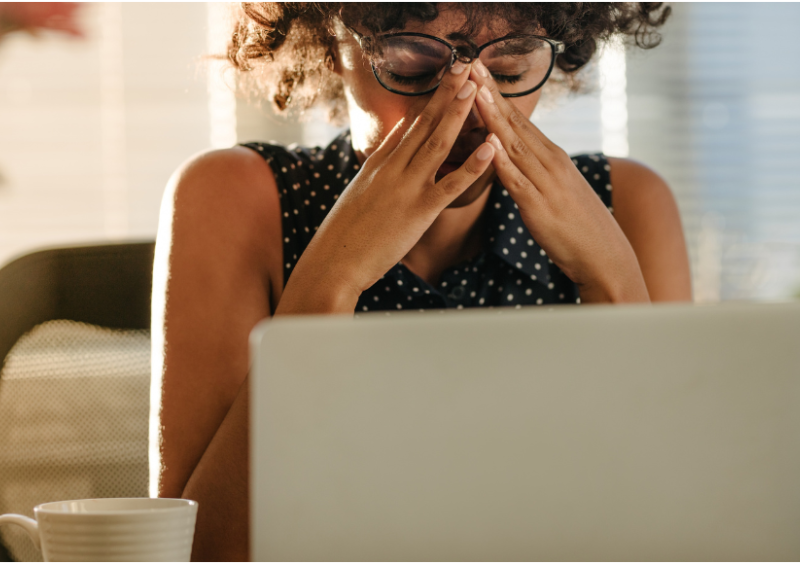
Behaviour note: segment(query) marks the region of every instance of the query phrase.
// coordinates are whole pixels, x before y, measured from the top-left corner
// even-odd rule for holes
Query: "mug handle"
[[[7,523],[14,524],[23,528],[27,532],[37,549],[41,551],[40,535],[37,521],[26,516],[15,514],[7,514],[5,515],[0,515],[0,524]]]

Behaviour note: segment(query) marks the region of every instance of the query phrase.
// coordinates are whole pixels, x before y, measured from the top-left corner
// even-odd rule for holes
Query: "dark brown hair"
[[[260,96],[267,94],[279,112],[295,109],[302,111],[319,102],[329,104],[332,117],[344,114],[342,81],[333,71],[334,22],[338,19],[349,29],[359,29],[364,36],[402,30],[408,21],[430,22],[438,17],[442,3],[322,3],[289,2],[285,3],[241,3],[226,57],[239,72],[239,86]],[[575,92],[581,87],[574,75],[591,60],[601,42],[618,35],[629,45],[647,48],[656,47],[661,38],[657,30],[669,16],[670,8],[659,3],[461,3],[456,5],[466,18],[459,32],[471,36],[483,26],[501,22],[511,32],[531,32],[544,28],[547,36],[564,42],[566,51],[558,56],[556,62],[562,80]]]

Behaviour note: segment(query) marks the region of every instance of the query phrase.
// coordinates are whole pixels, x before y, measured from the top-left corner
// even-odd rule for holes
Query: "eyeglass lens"
[[[441,79],[441,71],[451,65],[452,51],[447,45],[431,38],[412,36],[385,37],[371,60],[378,80],[386,87],[395,91],[412,94],[423,93],[436,87]],[[507,94],[520,94],[537,88],[546,78],[551,66],[553,56],[551,43],[534,37],[520,37],[507,39],[487,46],[480,54],[479,59],[488,68],[502,93]]]

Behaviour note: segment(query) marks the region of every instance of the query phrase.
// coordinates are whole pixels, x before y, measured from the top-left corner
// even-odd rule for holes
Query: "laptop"
[[[575,306],[342,316],[284,318],[263,322],[252,333],[251,553],[254,560],[352,561],[683,560],[800,560],[800,304],[757,304],[622,306]]]

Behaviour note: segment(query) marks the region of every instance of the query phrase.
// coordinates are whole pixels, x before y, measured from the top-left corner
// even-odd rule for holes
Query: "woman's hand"
[[[490,134],[487,138],[496,148],[493,164],[499,178],[517,205],[526,227],[556,265],[579,286],[582,302],[645,302],[649,300],[643,276],[633,249],[613,217],[565,152],[545,137],[517,107],[501,96],[490,74],[480,61],[474,61],[471,78],[480,86],[476,104]]]
[[[488,141],[480,145],[460,167],[437,182],[435,178],[436,172],[448,156],[473,105],[477,88],[469,78],[471,66],[458,62],[446,75],[428,103],[415,119],[405,118],[396,126],[379,147],[366,161],[325,219],[295,268],[287,284],[276,313],[315,313],[352,312],[359,296],[404,257],[447,206],[487,170],[496,151]]]

